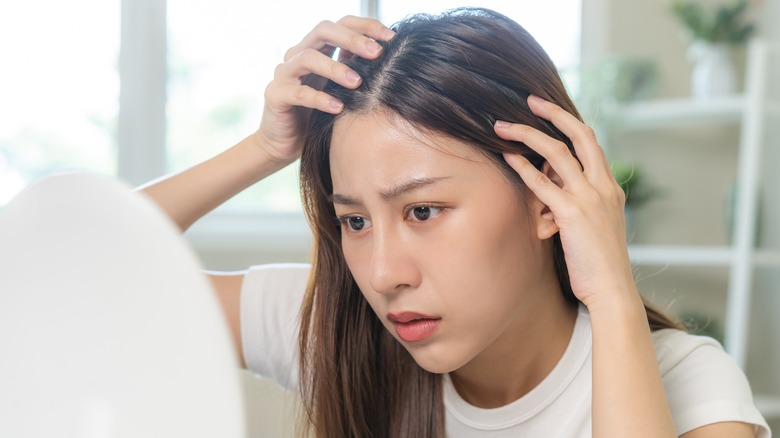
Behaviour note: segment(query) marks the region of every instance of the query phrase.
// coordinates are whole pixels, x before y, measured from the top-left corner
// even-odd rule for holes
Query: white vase
[[[688,52],[689,59],[694,62],[691,84],[692,97],[700,99],[730,95],[736,92],[736,73],[728,52],[728,47],[723,44],[713,44],[699,41],[693,43]]]

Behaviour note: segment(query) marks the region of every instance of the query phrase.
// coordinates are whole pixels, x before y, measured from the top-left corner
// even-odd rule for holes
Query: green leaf
[[[737,0],[725,5],[721,5],[714,9],[705,9],[698,0],[671,0],[671,11],[681,22],[694,40],[701,40],[712,43],[723,42],[733,44],[745,43],[754,30],[753,23],[744,24],[740,22],[748,6],[747,0]]]

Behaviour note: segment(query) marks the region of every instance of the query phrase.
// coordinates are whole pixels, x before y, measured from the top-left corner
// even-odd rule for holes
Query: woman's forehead
[[[333,157],[333,152],[352,147],[367,148],[387,148],[386,152],[399,154],[411,152],[415,155],[425,154],[430,158],[436,157],[429,152],[435,152],[450,157],[477,163],[486,163],[486,156],[476,147],[441,131],[432,130],[409,121],[390,111],[379,111],[365,114],[347,114],[340,117],[335,121],[331,143],[331,161]]]
[[[394,121],[383,115],[359,116],[348,115],[342,117],[334,128],[329,160],[330,164],[333,193],[359,199],[391,192],[398,187],[404,187],[408,182],[433,179],[447,182],[436,186],[454,188],[459,191],[480,190],[476,187],[490,187],[494,190],[512,184],[494,160],[476,148],[445,134],[416,129],[408,122],[397,123],[400,118]]]

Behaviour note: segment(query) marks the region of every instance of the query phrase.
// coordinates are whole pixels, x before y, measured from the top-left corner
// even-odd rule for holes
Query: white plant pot
[[[736,76],[735,69],[729,55],[727,46],[722,44],[711,44],[703,42],[694,42],[688,52],[689,59],[694,62],[691,84],[693,98],[703,99],[730,95],[736,93]]]

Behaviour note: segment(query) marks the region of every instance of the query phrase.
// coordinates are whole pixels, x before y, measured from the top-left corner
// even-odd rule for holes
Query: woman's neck
[[[553,296],[559,299],[546,299],[547,302],[520,310],[508,328],[494,342],[468,363],[450,374],[454,386],[461,397],[470,404],[482,408],[494,408],[506,405],[522,397],[536,387],[555,367],[565,352],[572,334],[577,313],[577,307],[566,301],[560,292],[556,291]],[[550,297],[551,290],[541,294]]]

